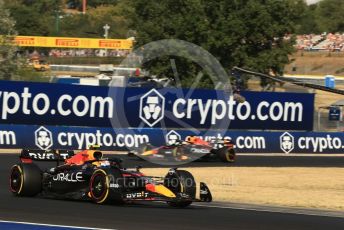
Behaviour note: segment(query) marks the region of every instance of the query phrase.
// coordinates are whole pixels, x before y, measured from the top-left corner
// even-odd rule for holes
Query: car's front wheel
[[[183,170],[177,170],[173,171],[168,173],[165,177],[164,181],[164,185],[169,189],[175,194],[178,196],[176,197],[181,199],[178,201],[168,202],[169,205],[173,207],[185,207],[189,206],[192,202],[192,199],[195,199],[196,193],[196,183],[194,179],[194,178],[190,172]],[[177,197],[180,196],[184,196],[182,195],[186,195],[189,197]]]
[[[119,169],[96,169],[93,173],[90,180],[89,185],[89,194],[93,202],[98,204],[102,204],[111,202],[118,203],[123,203],[122,195],[123,183],[123,178],[121,173]]]

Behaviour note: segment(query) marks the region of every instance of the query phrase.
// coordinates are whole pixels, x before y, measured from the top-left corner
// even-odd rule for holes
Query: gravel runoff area
[[[344,211],[344,168],[315,168],[282,167],[278,168],[262,167],[212,167],[210,168],[187,168],[194,176],[197,182],[201,181],[206,182],[212,192],[214,201],[222,201],[247,204],[265,205],[314,209],[337,211]],[[167,173],[167,168],[149,168],[141,170],[148,175],[158,175],[163,176]]]

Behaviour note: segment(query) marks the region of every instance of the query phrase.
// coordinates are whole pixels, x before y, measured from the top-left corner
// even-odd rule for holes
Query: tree
[[[323,32],[319,27],[319,24],[316,11],[317,7],[317,5],[316,4],[312,4],[305,9],[304,13],[301,18],[297,26],[297,34],[310,34],[314,33],[319,34]]]
[[[126,10],[127,6],[123,0],[122,2],[114,5],[104,6],[100,6],[96,8],[89,8],[86,15],[80,14],[65,15],[61,21],[61,25],[60,32],[62,36],[68,36],[93,37],[97,37],[95,38],[103,37],[104,31],[103,26],[108,23],[111,28],[109,32],[109,38],[126,38],[128,30],[128,21],[123,14]]]
[[[47,25],[48,24],[43,23],[41,14],[39,12],[35,11],[30,7],[23,5],[17,5],[19,6],[14,6],[10,8],[11,15],[16,22],[16,30],[20,32],[20,35],[35,36],[47,36],[49,33],[49,29]]]
[[[91,0],[93,1],[88,1],[87,5],[90,7],[95,7],[107,5],[113,5],[118,3],[120,1],[118,0]],[[81,2],[83,1],[81,0],[80,0]]]
[[[316,13],[317,20],[320,28],[323,32],[344,32],[344,1],[342,0],[323,0],[317,4]]]
[[[296,29],[295,25],[304,11],[306,6],[303,0],[177,0],[155,1],[151,0],[134,0],[133,4],[134,12],[132,16],[132,26],[137,32],[137,46],[161,39],[181,39],[199,45],[207,50],[216,57],[228,71],[234,66],[247,67],[265,73],[272,71],[276,73],[282,73],[285,65],[290,62],[288,57],[293,51],[294,38],[285,40],[285,35],[294,33]],[[184,72],[182,78],[190,78],[185,82],[191,84],[199,68],[193,63],[186,63],[182,59],[175,58],[177,63],[185,64],[178,67],[178,71]],[[162,58],[145,64],[146,68],[150,69],[152,73],[163,75],[172,75],[171,68],[165,68],[166,59]]]
[[[0,79],[9,80],[13,77],[13,75],[17,68],[16,51],[16,46],[13,45],[13,38],[16,34],[16,31],[14,29],[15,23],[9,14],[8,10],[5,9],[2,2],[0,2],[0,33],[2,36],[0,42]]]
[[[34,35],[39,36],[45,36],[50,35],[55,32],[55,26],[50,26],[55,24],[55,20],[57,20],[58,12],[62,13],[62,1],[58,0],[50,1],[52,0],[42,0],[38,1],[26,0],[5,0],[5,6],[9,9],[11,16],[16,22],[16,26],[15,27],[19,35],[26,35],[30,36]]]

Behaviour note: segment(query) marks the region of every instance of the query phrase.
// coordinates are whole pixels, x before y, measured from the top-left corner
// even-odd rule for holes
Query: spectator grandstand
[[[344,52],[344,34],[336,33],[335,34],[329,33],[324,33],[320,35],[311,34],[309,35],[298,35],[297,38],[296,48],[299,50],[314,51],[321,51],[340,52]]]
[[[128,50],[107,50],[105,53],[105,50],[91,49],[53,49],[49,51],[49,56],[58,57],[89,57],[96,56],[100,57],[104,56],[115,57],[124,57],[128,55],[130,51]]]

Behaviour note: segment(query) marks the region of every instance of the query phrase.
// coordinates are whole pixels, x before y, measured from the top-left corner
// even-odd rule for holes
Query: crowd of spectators
[[[106,56],[111,57],[124,57],[128,55],[130,51],[131,50],[108,50],[88,49],[53,49],[49,51],[49,56],[56,57],[94,57],[94,56],[98,57],[102,57]]]
[[[307,35],[298,35],[297,38],[297,42],[296,47],[298,50],[315,51],[321,51],[340,52],[344,52],[344,34],[336,33],[335,34],[329,33],[324,33],[320,35],[313,34]]]

